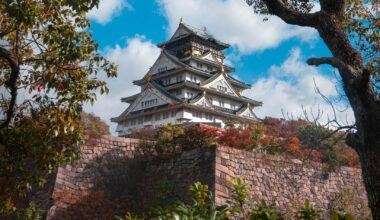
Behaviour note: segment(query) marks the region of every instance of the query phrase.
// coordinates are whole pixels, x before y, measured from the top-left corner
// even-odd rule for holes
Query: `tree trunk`
[[[349,136],[346,143],[356,150],[359,156],[361,162],[363,179],[368,197],[368,204],[372,212],[373,219],[380,220],[380,103],[374,90],[371,84],[369,73],[363,66],[361,56],[352,46],[343,29],[338,17],[334,14],[322,12],[319,19],[317,28],[322,38],[333,54],[335,58],[338,58],[340,62],[339,72],[342,78],[344,90],[350,103],[354,113],[356,121],[357,132]]]
[[[380,147],[379,143],[367,143],[367,147],[363,148],[358,148],[357,151],[359,155],[361,163],[362,173],[363,179],[367,193],[368,199],[369,208],[371,209],[373,218],[375,220],[380,220]]]

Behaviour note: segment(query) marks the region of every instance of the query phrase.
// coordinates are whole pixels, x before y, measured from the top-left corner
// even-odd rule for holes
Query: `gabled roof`
[[[189,99],[189,103],[193,104],[198,105],[209,108],[214,109],[214,108],[211,102],[206,98],[206,92],[204,91],[202,92],[200,92],[197,96],[190,100]],[[202,103],[201,105],[199,104]]]
[[[161,87],[158,83],[153,80],[151,80],[146,84],[142,92],[138,94],[138,95],[134,100],[134,102],[130,104],[126,110],[120,115],[118,117],[112,118],[111,119],[112,122],[117,122],[123,120],[127,115],[133,111],[144,97],[148,94],[147,91],[148,90],[153,88],[155,89],[165,97],[169,100],[171,100],[171,104],[179,103],[183,102],[183,100],[178,98],[175,96],[174,96]]]
[[[180,61],[176,56],[172,55],[169,51],[165,50],[162,50],[161,53],[155,62],[149,70],[144,76],[142,79],[133,81],[134,84],[136,85],[147,79],[148,77],[151,73],[152,68],[160,63],[162,59],[166,58],[172,62],[176,65],[184,67],[188,66],[187,65]]]
[[[243,82],[229,75],[226,76],[226,77],[231,83],[244,88],[249,89],[251,88],[251,85]]]
[[[241,96],[235,89],[228,81],[226,77],[226,76],[225,72],[219,72],[219,73],[214,75],[208,79],[198,84],[202,87],[207,88],[214,83],[222,82],[233,94],[234,95],[239,97]]]
[[[244,117],[246,117],[245,115],[248,111],[249,113],[249,114],[253,116],[252,118],[256,120],[258,120],[258,118],[254,112],[252,110],[249,104],[249,103],[247,104],[242,106],[236,113],[236,115]],[[248,118],[250,118],[249,116]]]
[[[137,94],[127,97],[125,97],[121,98],[122,103],[123,102],[130,103],[134,101],[139,95],[141,93],[137,93]]]
[[[166,44],[188,36],[190,35],[194,35],[199,37],[205,40],[211,41],[223,47],[223,48],[227,48],[231,46],[230,45],[215,39],[214,37],[207,32],[207,30],[203,29],[203,30],[189,25],[182,22],[181,22],[170,40],[162,43],[158,44],[158,47],[161,47]]]
[[[226,98],[230,98],[234,100],[241,101],[249,103],[253,106],[262,106],[263,103],[259,101],[254,100],[244,96],[240,96],[240,97],[218,92],[218,91],[206,88],[199,86],[199,84],[193,82],[187,81],[182,81],[184,82],[174,84],[166,87],[164,88],[168,90],[185,87],[207,92],[212,94],[221,96]]]

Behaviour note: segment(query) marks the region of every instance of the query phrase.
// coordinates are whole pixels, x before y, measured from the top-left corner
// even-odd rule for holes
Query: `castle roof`
[[[205,28],[203,30],[189,25],[182,22],[181,22],[170,40],[162,43],[159,43],[157,46],[161,48],[167,44],[189,36],[192,35],[200,38],[214,43],[218,45],[223,49],[229,48],[231,46],[228,44],[220,41],[216,39],[210,34],[209,34]]]

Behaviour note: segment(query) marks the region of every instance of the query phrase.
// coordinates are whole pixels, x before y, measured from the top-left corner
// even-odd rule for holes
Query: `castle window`
[[[158,121],[161,119],[161,114],[159,113],[155,115],[155,120]]]
[[[200,63],[197,63],[197,68],[198,68],[202,69],[203,67],[204,66]]]
[[[178,75],[180,76],[176,76],[176,80],[177,82],[181,82],[182,80],[182,75]]]
[[[170,79],[166,79],[163,81],[163,85],[167,85],[171,84],[171,79],[169,78]]]
[[[169,117],[169,113],[168,112],[164,112],[163,115],[163,119],[167,119]]]
[[[209,113],[205,113],[205,118],[208,120],[212,120],[212,115]]]
[[[139,118],[138,120],[138,124],[142,124],[143,122],[143,118]]]
[[[167,67],[166,66],[164,67],[158,68],[158,72],[160,73],[166,71],[167,71]]]
[[[224,101],[223,100],[219,100],[219,105],[220,107],[224,107]]]
[[[172,111],[171,114],[172,117],[175,117],[176,116],[176,112],[174,111]]]
[[[152,106],[158,103],[158,100],[156,99],[152,99],[150,100],[146,100],[148,101],[141,102],[141,106],[143,107],[147,107]]]
[[[217,88],[219,90],[223,92],[226,92],[227,90],[227,88],[223,86],[218,85]]]
[[[231,109],[234,110],[236,109],[236,106],[233,104],[231,104]]]
[[[192,113],[193,117],[200,118],[202,118],[202,113],[200,112],[195,111]]]
[[[190,81],[195,82],[197,82],[197,80],[196,76],[191,75],[190,77]]]

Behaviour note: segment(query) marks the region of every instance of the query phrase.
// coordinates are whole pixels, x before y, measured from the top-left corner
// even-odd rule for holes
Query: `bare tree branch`
[[[301,13],[287,7],[283,4],[281,0],[263,0],[267,7],[270,14],[275,15],[279,17],[287,23],[290,24],[302,26],[312,27],[316,27],[316,21],[319,14],[318,12],[314,13]]]

